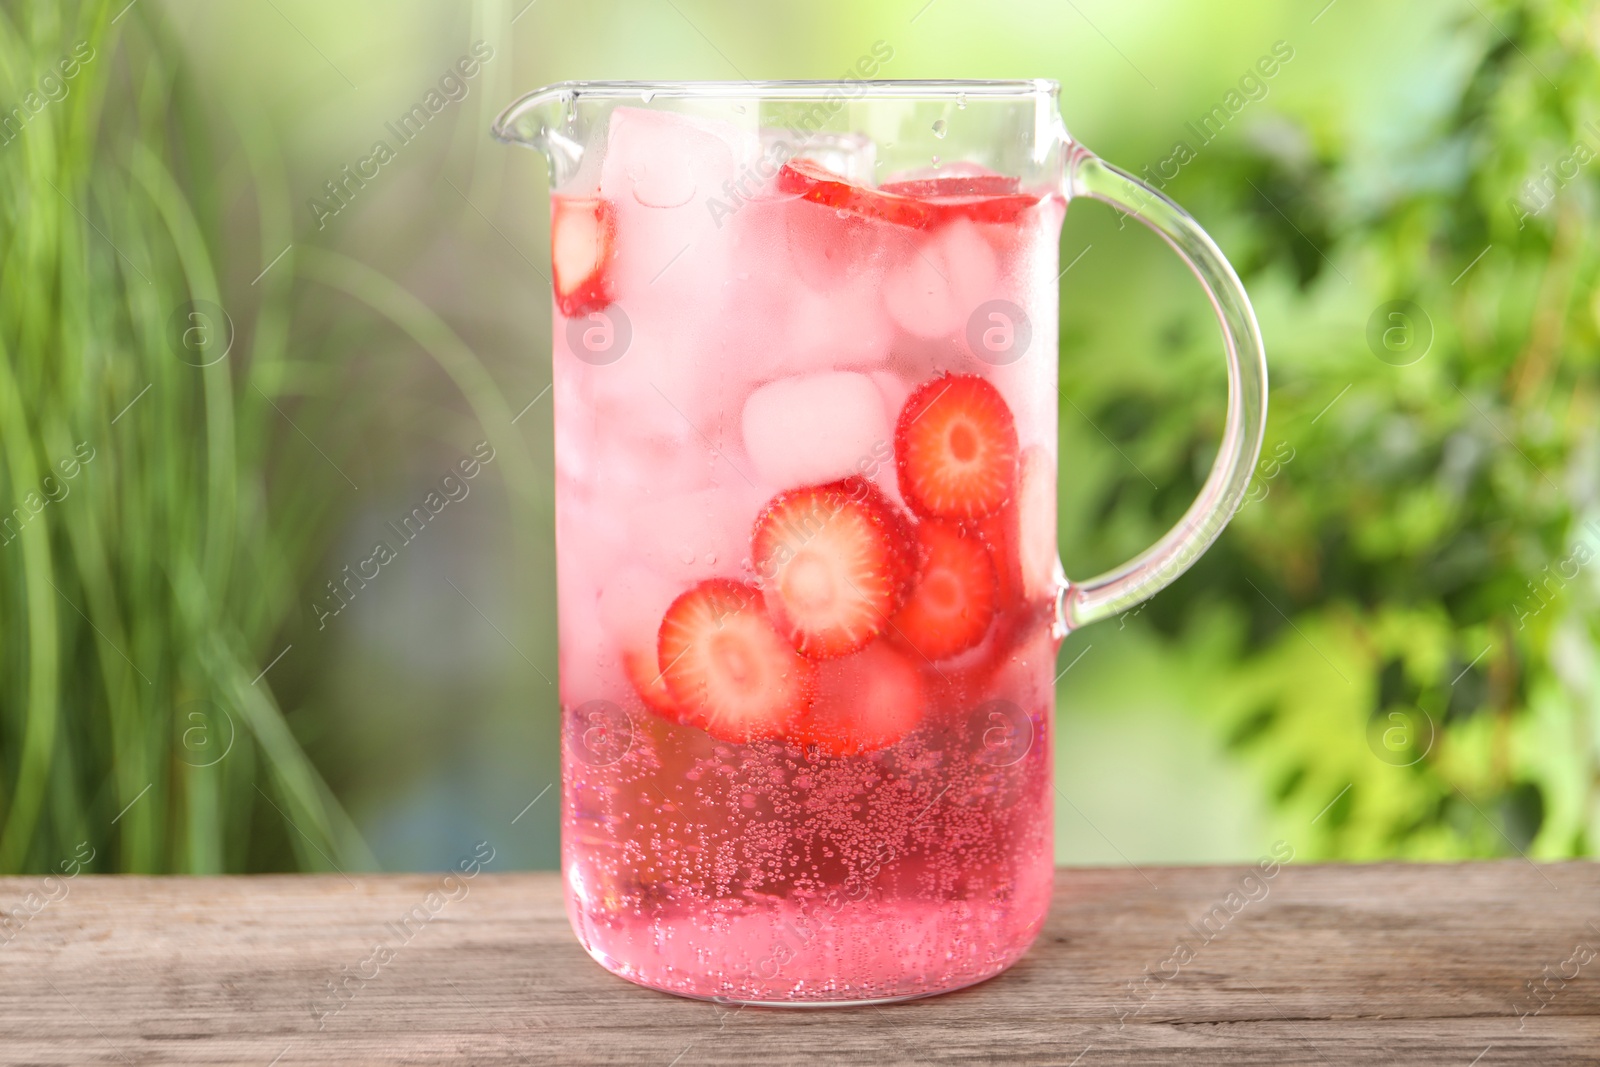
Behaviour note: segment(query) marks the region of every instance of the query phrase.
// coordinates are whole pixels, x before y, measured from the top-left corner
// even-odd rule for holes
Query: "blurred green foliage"
[[[1172,668],[1191,678],[1193,706],[1256,776],[1276,830],[1313,858],[1561,856],[1592,852],[1600,826],[1595,570],[1584,562],[1600,556],[1596,374],[1600,304],[1593,172],[1577,167],[1581,145],[1600,157],[1600,28],[1590,4],[1531,2],[1464,10],[1447,29],[1472,50],[1433,110],[1376,153],[1326,100],[1287,105],[1244,137],[1221,140],[1170,189],[1203,218],[1224,218],[1223,243],[1259,302],[1274,380],[1268,435],[1251,498],[1221,543],[1185,578],[1153,601],[1140,619],[1162,638]],[[1182,379],[1155,390],[1128,380],[1104,382],[1086,408],[1159,483],[1173,479],[1172,457],[1209,457],[1216,426],[1171,425],[1162,393],[1182,389]],[[1156,531],[1144,516],[1174,518],[1187,496],[1116,479],[1090,496],[1098,522],[1130,528],[1136,545]],[[1166,338],[1180,364],[1207,332],[1201,316],[1178,319]]]
[[[322,416],[298,403],[287,342],[292,263],[224,312],[215,260],[225,245],[223,205],[241,192],[222,177],[200,89],[161,22],[110,3],[29,5],[0,23],[0,92],[10,123],[0,159],[0,441],[6,520],[0,564],[4,670],[0,680],[0,870],[51,870],[81,842],[91,842],[105,870],[210,872],[243,869],[278,847],[307,867],[361,859],[360,837],[293,735],[260,672],[337,515],[334,470],[309,468],[293,479],[270,477],[290,430],[282,404],[314,431]],[[229,146],[243,157],[237,179],[259,193],[247,239],[263,248],[288,243],[282,178],[258,133]],[[233,346],[251,354],[241,371]]]
[[[1600,695],[1596,695],[1597,419],[1596,162],[1573,165],[1576,145],[1600,151],[1600,28],[1590,6],[1566,0],[1480,0],[1462,5],[1104,4],[829,3],[742,9],[695,3],[244,5],[20,2],[0,5],[0,110],[28,112],[0,150],[0,502],[15,518],[0,553],[0,871],[48,869],[89,839],[104,870],[195,870],[445,865],[485,835],[515,864],[553,865],[557,822],[552,801],[524,808],[556,774],[554,669],[549,490],[548,334],[542,164],[487,141],[487,117],[519,91],[562,78],[833,77],[877,38],[896,48],[885,77],[1059,77],[1069,127],[1114,163],[1161,176],[1239,267],[1261,316],[1274,381],[1269,430],[1252,500],[1201,564],[1135,614],[1070,636],[1060,658],[1061,860],[1247,859],[1281,836],[1308,859],[1592,854],[1600,828]],[[1210,311],[1159,241],[1088,202],[1068,212],[1062,278],[1062,536],[1068,572],[1082,576],[1136,554],[1181,514],[1203,478],[1221,431],[1220,364]],[[477,440],[491,441],[505,493],[472,502],[325,630],[309,609],[344,564],[370,551],[370,524],[399,513]],[[321,229],[306,203],[477,39],[496,49],[464,99]],[[1295,53],[1215,138],[1190,131],[1280,40]],[[233,353],[203,368],[183,340],[194,301],[228,308]],[[68,79],[59,65],[82,41],[93,55]]]

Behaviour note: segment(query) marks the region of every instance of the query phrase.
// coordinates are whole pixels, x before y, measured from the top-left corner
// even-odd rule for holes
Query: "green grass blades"
[[[273,660],[298,587],[338,523],[349,488],[331,467],[295,464],[292,477],[267,478],[290,443],[279,411],[294,411],[300,429],[335,452],[346,431],[282,393],[295,263],[291,253],[260,281],[225,297],[214,265],[219,250],[243,228],[268,258],[290,243],[289,210],[270,146],[251,134],[224,152],[210,142],[179,52],[154,15],[118,2],[22,5],[0,19],[0,873],[56,870],[87,842],[96,855],[89,870],[214,872],[278,865],[290,854],[306,869],[370,868],[371,857],[290,730],[262,671]]]

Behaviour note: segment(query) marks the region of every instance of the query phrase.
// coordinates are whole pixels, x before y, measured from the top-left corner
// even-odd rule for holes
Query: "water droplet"
[[[652,102],[656,94],[656,90],[652,89],[646,89],[641,92],[641,99],[643,103],[648,104]]]
[[[713,552],[707,554],[704,560],[707,565],[715,565],[717,561],[717,554]]]
[[[967,104],[966,97],[964,92],[960,92],[957,96],[956,106],[958,110],[965,110]]]
[[[695,556],[692,550],[686,549],[679,554],[679,558],[682,563],[686,565],[692,565],[695,560]]]
[[[743,104],[734,103],[733,108],[734,112],[740,114],[746,114],[746,109]]]
[[[936,169],[941,166],[941,158],[937,155],[933,155],[931,158],[932,167]]]
[[[932,128],[932,132],[936,138],[943,139],[947,132],[947,124],[943,117],[934,121]]]

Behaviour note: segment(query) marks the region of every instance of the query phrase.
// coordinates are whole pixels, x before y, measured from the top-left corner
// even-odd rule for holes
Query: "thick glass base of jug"
[[[1025,954],[1043,926],[1044,910],[1022,916],[1012,907],[975,908],[963,901],[919,906],[898,902],[891,915],[864,902],[830,918],[825,926],[789,902],[707,922],[687,915],[676,921],[658,920],[646,924],[585,922],[574,914],[573,926],[588,953],[607,970],[637,984],[676,995],[723,1004],[771,1007],[847,1007],[889,1003],[943,994],[983,982],[1005,971]]]

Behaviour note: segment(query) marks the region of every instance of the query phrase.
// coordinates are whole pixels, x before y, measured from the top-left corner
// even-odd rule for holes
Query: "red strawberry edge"
[[[681,724],[687,723],[684,711],[667,687],[664,673],[659,666],[657,651],[653,648],[647,651],[629,649],[622,654],[624,671],[636,693],[649,711],[666,720]]]
[[[1019,179],[1000,175],[980,175],[898,181],[875,188],[854,183],[809,158],[793,158],[780,167],[776,188],[830,208],[919,230],[930,230],[960,217],[983,223],[1011,223],[1039,203],[1042,198],[1018,192]]]
[[[852,656],[827,662],[819,667],[817,697],[811,709],[797,723],[789,739],[832,756],[852,756],[883,749],[899,741],[920,723],[929,699],[920,669],[906,657],[880,638]]]
[[[609,269],[615,248],[616,228],[615,209],[607,199],[554,196],[552,200],[551,244],[553,292],[559,310],[567,318],[580,317],[605,308],[613,301]]]

